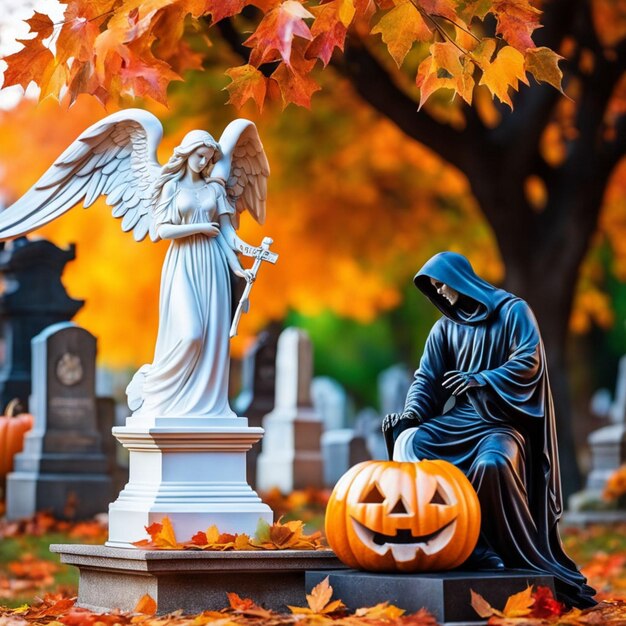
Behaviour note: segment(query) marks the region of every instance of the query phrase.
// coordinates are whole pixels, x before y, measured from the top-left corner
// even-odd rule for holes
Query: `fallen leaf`
[[[139,613],[147,615],[155,615],[157,611],[157,603],[149,594],[145,594],[137,603],[135,607],[132,612],[135,613]]]
[[[483,618],[488,618],[494,615],[504,616],[501,612],[493,608],[481,595],[477,593],[470,589],[471,599],[471,605],[478,615]]]
[[[509,597],[503,610],[504,616],[507,617],[522,617],[528,615],[531,611],[531,607],[535,601],[533,595],[533,588],[530,584],[526,589]]]

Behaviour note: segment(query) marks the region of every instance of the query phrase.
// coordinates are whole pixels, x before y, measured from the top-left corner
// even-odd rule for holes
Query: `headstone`
[[[404,408],[407,393],[412,382],[412,376],[408,369],[405,365],[397,364],[381,372],[378,378],[379,400],[382,415],[397,412],[402,412]]]
[[[31,339],[52,324],[70,320],[83,305],[85,301],[70,299],[60,279],[66,263],[76,258],[74,245],[64,250],[45,240],[30,240],[21,236],[0,250],[0,271],[5,287],[0,299],[0,322],[2,326],[1,335],[4,341],[4,357],[0,374],[0,408],[4,408],[11,399],[18,397],[25,407],[31,393]]]
[[[612,406],[612,399],[611,392],[605,388],[599,389],[592,395],[589,408],[592,415],[599,419],[609,419]]]
[[[277,344],[281,326],[277,322],[269,326],[259,334],[256,340],[244,355],[242,366],[242,390],[233,402],[233,409],[239,416],[247,417],[250,426],[260,427],[264,416],[271,412],[274,407],[275,398],[276,356]],[[254,488],[256,484],[256,475],[257,461],[260,451],[260,445],[255,445],[248,451],[246,459],[246,469],[248,482]]]
[[[615,398],[608,412],[612,424],[593,431],[587,439],[591,454],[591,467],[583,490],[572,495],[567,502],[570,512],[567,517],[568,523],[608,522],[623,521],[626,517],[626,511],[615,511],[615,504],[604,501],[602,495],[608,479],[620,466],[626,463],[626,355],[620,359],[617,378]]]
[[[312,380],[311,389],[312,402],[314,407],[322,418],[324,430],[344,429],[348,425],[350,409],[350,403],[349,398],[344,388],[335,380],[329,377],[320,376],[316,377]]]
[[[324,467],[324,479],[326,487],[333,487],[339,479],[354,465],[371,458],[368,452],[365,438],[357,434],[353,428],[327,430],[322,433],[321,444]]]
[[[387,451],[381,427],[382,419],[379,413],[371,407],[367,407],[358,413],[355,420],[355,428],[365,439],[368,453],[371,459],[378,460],[387,460]]]
[[[313,408],[310,391],[313,367],[312,344],[305,331],[295,328],[288,328],[280,334],[277,351],[275,408],[263,419],[264,436],[262,451],[258,458],[257,473],[257,487],[265,492],[275,487],[286,493],[302,488],[323,486],[323,470],[320,443],[323,424],[320,415]]]
[[[626,421],[626,356],[623,356],[619,361],[617,378],[615,392],[615,397],[609,412],[609,417],[614,424],[624,424]]]
[[[30,404],[35,420],[34,428],[26,435],[23,452],[15,456],[14,471],[7,477],[7,518],[12,519],[30,517],[38,511],[49,510],[58,518],[89,518],[106,510],[112,495],[111,482],[97,424],[97,405],[95,393],[96,338],[86,330],[68,321],[48,327],[32,340],[32,371],[33,391]]]

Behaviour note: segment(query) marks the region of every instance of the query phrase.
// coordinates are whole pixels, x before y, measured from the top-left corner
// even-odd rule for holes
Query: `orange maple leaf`
[[[273,73],[271,77],[279,86],[284,108],[290,103],[305,107],[310,108],[312,94],[321,89],[317,82],[308,75],[315,63],[314,59],[309,61],[301,58],[298,62],[292,61],[291,66],[281,62],[278,67]]]
[[[383,42],[387,45],[390,54],[399,68],[408,52],[416,41],[426,41],[430,39],[432,34],[430,29],[420,13],[410,0],[404,0],[383,16],[371,31],[372,34],[381,34]]]
[[[387,602],[383,602],[372,607],[360,608],[355,611],[355,617],[362,617],[380,620],[388,620],[390,621],[395,620],[405,614],[405,610],[395,606]]]
[[[132,612],[135,613],[139,613],[147,615],[155,615],[157,611],[157,602],[148,594],[144,594],[137,603]]]
[[[329,63],[335,48],[343,51],[347,32],[347,25],[341,20],[341,8],[343,4],[341,0],[331,0],[331,2],[315,7],[311,7],[311,11],[317,16],[311,28],[311,32],[313,39],[307,48],[306,53],[306,58],[310,59],[315,58],[321,59],[325,67]]]
[[[312,589],[310,594],[306,594],[308,608],[287,606],[295,614],[308,614],[327,615],[345,609],[344,603],[340,600],[331,601],[332,594],[333,590],[329,583],[329,578],[328,576]]]
[[[291,53],[293,40],[295,36],[308,40],[313,38],[311,31],[303,19],[315,17],[304,6],[295,0],[286,0],[278,6],[270,10],[264,17],[253,34],[243,44],[251,48],[250,63],[256,66],[282,58],[283,62],[288,66],[291,62]]]
[[[532,6],[528,0],[495,0],[493,3],[493,10],[497,19],[497,26],[496,33],[501,36],[512,46],[523,52],[530,48],[535,47],[531,36],[534,31],[540,27],[539,16],[542,14],[540,10]]]
[[[25,21],[30,27],[30,32],[37,33],[37,38],[42,40],[52,36],[54,29],[54,24],[48,15],[35,11],[34,12],[33,16]]]
[[[226,88],[229,93],[229,98],[228,102],[240,109],[247,100],[252,99],[255,101],[260,111],[262,111],[267,91],[267,78],[256,68],[253,65],[248,64],[228,69],[225,73],[230,77],[232,82]]]
[[[210,14],[212,19],[212,25],[223,19],[236,15],[241,12],[246,5],[251,3],[246,0],[209,0],[204,2],[204,6],[202,12]]]
[[[533,586],[529,585],[526,589],[518,593],[511,595],[508,599],[503,610],[504,616],[510,618],[523,617],[530,614],[532,605],[534,604],[535,600],[533,596]]]
[[[237,593],[227,593],[227,595],[231,609],[236,612],[249,616],[261,617],[267,619],[271,618],[273,614],[272,611],[267,610],[257,605],[250,598],[241,598]]]
[[[150,537],[150,540],[141,540],[133,543],[136,547],[147,548],[170,549],[180,549],[182,546],[177,542],[170,518],[166,516],[161,520],[161,523],[155,522],[144,528]]]
[[[43,45],[39,38],[32,40],[18,40],[18,42],[24,44],[25,47],[17,52],[2,59],[8,64],[4,74],[4,80],[3,87],[7,87],[13,85],[21,85],[25,90],[32,81],[38,83],[46,73],[51,65],[55,64],[54,56],[50,50]]]

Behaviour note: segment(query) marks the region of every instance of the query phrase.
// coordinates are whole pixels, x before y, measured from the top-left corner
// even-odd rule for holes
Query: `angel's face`
[[[187,163],[189,168],[196,174],[201,174],[212,161],[215,151],[213,148],[206,146],[200,146],[189,155]]]

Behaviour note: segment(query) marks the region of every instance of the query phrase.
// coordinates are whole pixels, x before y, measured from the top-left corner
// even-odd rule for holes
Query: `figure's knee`
[[[479,455],[472,465],[470,473],[484,477],[497,476],[510,469],[510,460],[502,453],[490,450]]]

